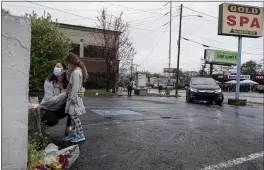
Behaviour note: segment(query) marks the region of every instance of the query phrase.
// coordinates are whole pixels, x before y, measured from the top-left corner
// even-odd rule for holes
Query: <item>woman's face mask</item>
[[[63,69],[58,67],[55,67],[53,71],[53,74],[57,77],[61,76],[63,72]]]

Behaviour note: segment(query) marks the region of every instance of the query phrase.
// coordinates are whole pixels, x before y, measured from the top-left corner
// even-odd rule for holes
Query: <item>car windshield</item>
[[[216,85],[216,83],[214,79],[208,78],[194,78],[193,80],[192,78],[191,84],[194,85]]]

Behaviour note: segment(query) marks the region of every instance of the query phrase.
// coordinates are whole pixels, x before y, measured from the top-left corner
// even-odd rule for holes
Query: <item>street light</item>
[[[200,18],[204,17],[200,15],[200,14],[198,15],[192,15],[182,16],[182,18],[185,17],[195,16]]]
[[[181,32],[182,18],[184,17],[195,16],[200,18],[203,17],[199,14],[200,15],[192,15],[182,16],[182,9],[183,5],[181,3],[180,12],[180,18],[179,29],[178,44],[178,52],[177,63],[177,67],[176,82],[176,90],[175,94],[176,98],[178,94],[178,90],[179,76],[179,69],[180,53],[180,44],[181,36]]]

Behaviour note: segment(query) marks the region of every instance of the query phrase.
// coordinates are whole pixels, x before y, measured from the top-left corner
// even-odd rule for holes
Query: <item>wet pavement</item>
[[[260,93],[254,92],[255,93],[249,92],[241,92],[240,94],[240,98],[243,99],[245,99],[250,102],[264,103],[264,93]],[[228,98],[235,98],[235,92],[223,92],[223,93],[225,97],[225,101],[227,104]],[[149,89],[148,92],[150,94],[159,94],[158,90],[156,89]],[[178,93],[183,97],[187,96],[186,95],[186,91],[184,90],[179,90]],[[169,93],[174,94],[175,94],[175,90],[173,90]]]
[[[263,162],[263,121],[263,106],[251,104],[245,107],[237,107],[224,104],[220,106],[202,103],[196,104],[188,104],[182,98],[142,97],[134,96],[130,98],[123,96],[115,96],[111,97],[85,97],[84,102],[87,112],[85,115],[80,116],[87,141],[80,143],[81,154],[71,170],[135,170],[139,169],[148,170],[163,170],[178,169],[197,170],[205,168],[209,169],[213,165],[218,165],[223,168],[227,165],[225,169],[260,170],[264,169]],[[49,129],[54,143],[63,146],[61,139],[64,131],[63,120],[59,125]],[[262,157],[258,157],[261,152]]]

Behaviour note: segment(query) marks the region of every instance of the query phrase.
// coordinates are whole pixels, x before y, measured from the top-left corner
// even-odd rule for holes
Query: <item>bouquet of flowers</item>
[[[45,157],[43,163],[41,160],[39,163],[36,167],[35,170],[54,170],[63,169],[67,167],[69,161],[67,155],[63,155],[61,154],[56,156],[52,155],[47,157]]]
[[[57,146],[53,144],[50,144],[46,147],[45,152],[45,156],[43,160],[39,161],[39,162],[35,168],[35,170],[56,170],[69,169],[75,161],[79,156],[79,149],[78,145],[71,146],[67,148],[60,150],[59,151]]]

